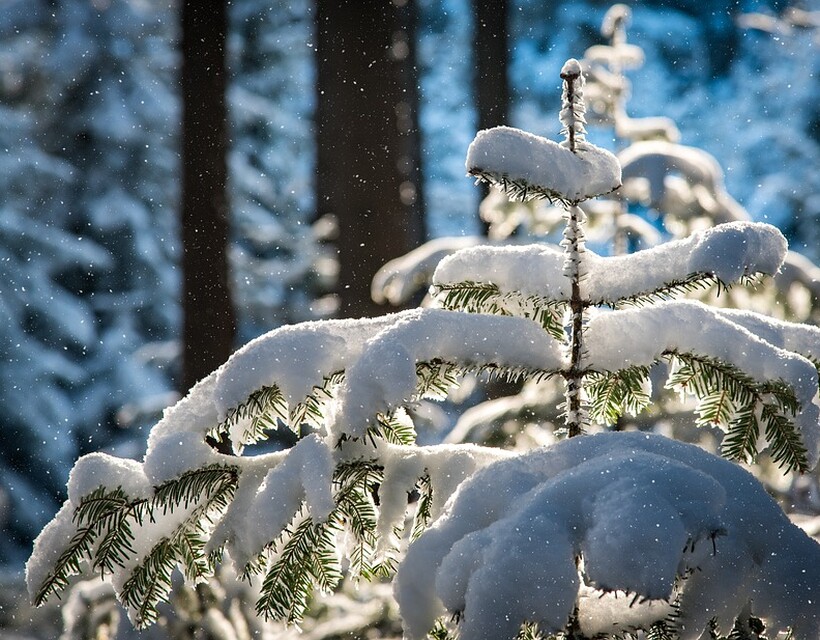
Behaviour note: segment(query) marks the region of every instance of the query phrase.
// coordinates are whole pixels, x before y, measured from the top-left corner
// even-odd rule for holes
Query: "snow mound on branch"
[[[440,262],[433,275],[433,285],[448,285],[467,281],[496,284],[501,293],[519,292],[522,296],[535,296],[552,300],[568,300],[571,292],[570,281],[563,274],[564,256],[561,249],[549,245],[536,244],[524,246],[479,246],[460,250],[446,257]]]
[[[370,340],[357,360],[347,369],[345,381],[340,392],[332,431],[359,437],[365,435],[367,426],[379,412],[386,412],[413,398],[417,384],[416,363],[441,361],[461,366],[475,366],[494,365],[552,372],[562,368],[564,360],[560,343],[544,333],[540,325],[528,319],[484,314],[470,314],[439,309],[420,309],[407,314]]]
[[[610,303],[636,296],[646,295],[683,281],[694,274],[709,274],[728,284],[744,276],[760,273],[772,275],[777,273],[787,253],[787,242],[778,229],[763,223],[735,222],[716,226],[686,238],[624,256],[602,257],[587,249],[582,255],[581,270],[585,275],[581,282],[581,294],[584,299],[596,303]],[[434,274],[433,285],[443,285],[467,281],[490,282],[498,286],[501,293],[517,291],[524,295],[537,296],[553,300],[569,300],[570,283],[563,273],[563,255],[559,249],[538,244],[519,247],[479,246],[460,250],[442,260]]]
[[[510,184],[515,188],[511,195],[524,197],[524,192],[575,203],[613,191],[621,185],[621,171],[619,163],[613,154],[587,142],[578,141],[575,153],[551,140],[514,128],[501,126],[478,132],[468,149],[465,166],[469,175],[477,176],[500,186],[509,193],[505,185]]]
[[[164,412],[162,420],[151,430],[148,443],[148,457],[152,455],[169,436],[186,432],[204,434],[223,421],[230,412],[247,400],[250,395],[266,386],[277,386],[291,407],[305,399],[315,386],[321,385],[325,377],[344,369],[358,357],[368,339],[410,312],[401,312],[374,318],[316,321],[281,327],[252,340],[234,353],[228,361],[194,386],[186,397]]]
[[[750,601],[753,613],[765,618],[772,631],[791,625],[799,638],[820,635],[820,546],[790,522],[753,476],[737,466],[691,445],[644,433],[607,433],[577,438],[489,465],[459,487],[440,519],[411,546],[399,569],[395,589],[408,638],[422,638],[444,612],[462,612],[461,636],[474,640],[514,638],[522,621],[537,622],[543,632],[556,632],[564,627],[577,604],[582,632],[587,636],[645,627],[665,618],[670,611],[663,601],[677,598],[680,608],[678,631],[683,640],[699,638],[713,616],[725,632]],[[626,591],[631,606],[621,619],[611,618],[618,609],[611,597],[590,597],[590,586],[606,593]],[[735,566],[740,576],[729,589],[724,588],[724,575],[735,575]]]

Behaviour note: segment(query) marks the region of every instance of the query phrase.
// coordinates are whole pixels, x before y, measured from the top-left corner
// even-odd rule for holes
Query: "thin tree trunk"
[[[414,0],[363,2],[352,0],[318,0],[316,17],[317,35],[317,216],[334,215],[339,225],[338,255],[340,272],[337,287],[341,317],[377,315],[385,311],[370,298],[370,282],[376,271],[386,262],[413,249],[425,240],[419,167],[416,72],[414,61]]]
[[[182,213],[181,217],[183,290],[183,366],[181,389],[186,390],[225,361],[233,350],[236,324],[230,293],[227,252],[229,233],[227,197],[227,157],[228,143],[226,101],[226,52],[227,10],[224,2],[207,3],[185,0],[182,7]]]
[[[474,74],[473,82],[475,103],[477,114],[477,129],[481,130],[497,126],[509,124],[510,91],[508,78],[509,56],[508,31],[508,0],[473,0],[472,4],[474,24],[473,28]],[[480,187],[482,200],[489,192],[489,185],[482,183]],[[488,225],[482,222],[483,229],[486,236]]]

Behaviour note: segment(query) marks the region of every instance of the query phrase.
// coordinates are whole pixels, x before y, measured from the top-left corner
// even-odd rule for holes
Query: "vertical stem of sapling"
[[[575,201],[567,204],[567,224],[563,234],[564,262],[563,272],[571,284],[569,307],[570,311],[569,334],[569,367],[564,373],[565,383],[565,419],[569,437],[573,437],[582,433],[586,422],[586,412],[583,403],[583,371],[581,366],[585,304],[582,298],[580,283],[584,274],[581,263],[585,245],[583,226],[587,217]],[[579,63],[572,58],[564,66],[560,74],[564,82],[560,118],[566,139],[562,144],[574,153],[578,153],[578,145],[583,142],[586,132],[584,126],[583,78]]]
[[[582,433],[586,422],[584,409],[582,405],[583,373],[581,366],[581,358],[583,354],[583,333],[585,304],[581,296],[580,286],[581,272],[581,254],[583,250],[583,232],[581,224],[584,219],[584,212],[576,205],[572,205],[568,210],[567,226],[565,230],[563,243],[565,254],[564,272],[570,280],[571,286],[569,306],[570,310],[569,335],[569,366],[565,374],[566,427],[570,438]]]

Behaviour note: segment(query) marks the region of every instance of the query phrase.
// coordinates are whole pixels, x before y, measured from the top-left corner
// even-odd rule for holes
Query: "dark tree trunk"
[[[227,151],[228,144],[226,102],[226,52],[227,10],[224,2],[203,2],[184,0],[182,10],[182,212],[181,216],[183,292],[183,366],[181,389],[186,390],[225,361],[233,350],[236,321],[230,295],[227,254],[229,227],[227,199]]]
[[[373,275],[386,262],[416,247],[424,241],[423,202],[421,191],[417,117],[418,103],[414,47],[415,3],[411,0],[360,2],[356,0],[318,0],[316,18],[317,36],[317,215],[335,215],[339,225],[338,253],[340,272],[338,286],[341,317],[377,315],[385,311],[370,298],[370,283]]]
[[[509,55],[508,36],[508,0],[473,0],[475,73],[474,85],[479,130],[501,125],[508,124],[510,94],[508,78]]]
[[[508,35],[508,0],[473,0],[474,40],[474,92],[477,115],[477,130],[509,124],[510,91],[508,77],[509,56]],[[481,184],[481,198],[485,197],[490,189],[486,184]]]

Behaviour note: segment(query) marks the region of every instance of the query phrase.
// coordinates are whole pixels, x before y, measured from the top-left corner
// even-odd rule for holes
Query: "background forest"
[[[486,233],[478,213],[480,193],[464,175],[464,151],[478,129],[507,123],[550,138],[559,129],[553,113],[560,89],[553,79],[565,60],[603,41],[599,26],[610,3],[441,0],[395,0],[387,10],[376,3],[236,0],[225,7],[225,22],[176,2],[90,0],[8,0],[0,9],[0,137],[3,151],[0,157],[0,308],[0,417],[5,443],[0,449],[0,628],[17,626],[14,596],[32,539],[63,502],[68,471],[79,454],[101,450],[139,459],[148,429],[166,406],[245,341],[282,324],[315,318],[373,315],[390,310],[370,298],[370,281],[380,266],[430,239]],[[724,170],[726,189],[754,219],[779,226],[793,250],[820,261],[820,143],[818,30],[816,4],[726,0],[715,2],[635,2],[628,40],[644,49],[645,63],[628,72],[632,98],[626,101],[630,117],[666,116],[675,122],[682,143],[710,152]],[[618,144],[612,128],[591,123],[589,139],[616,152]],[[647,207],[646,220],[664,232],[657,214]],[[389,63],[374,65],[387,49]]]

